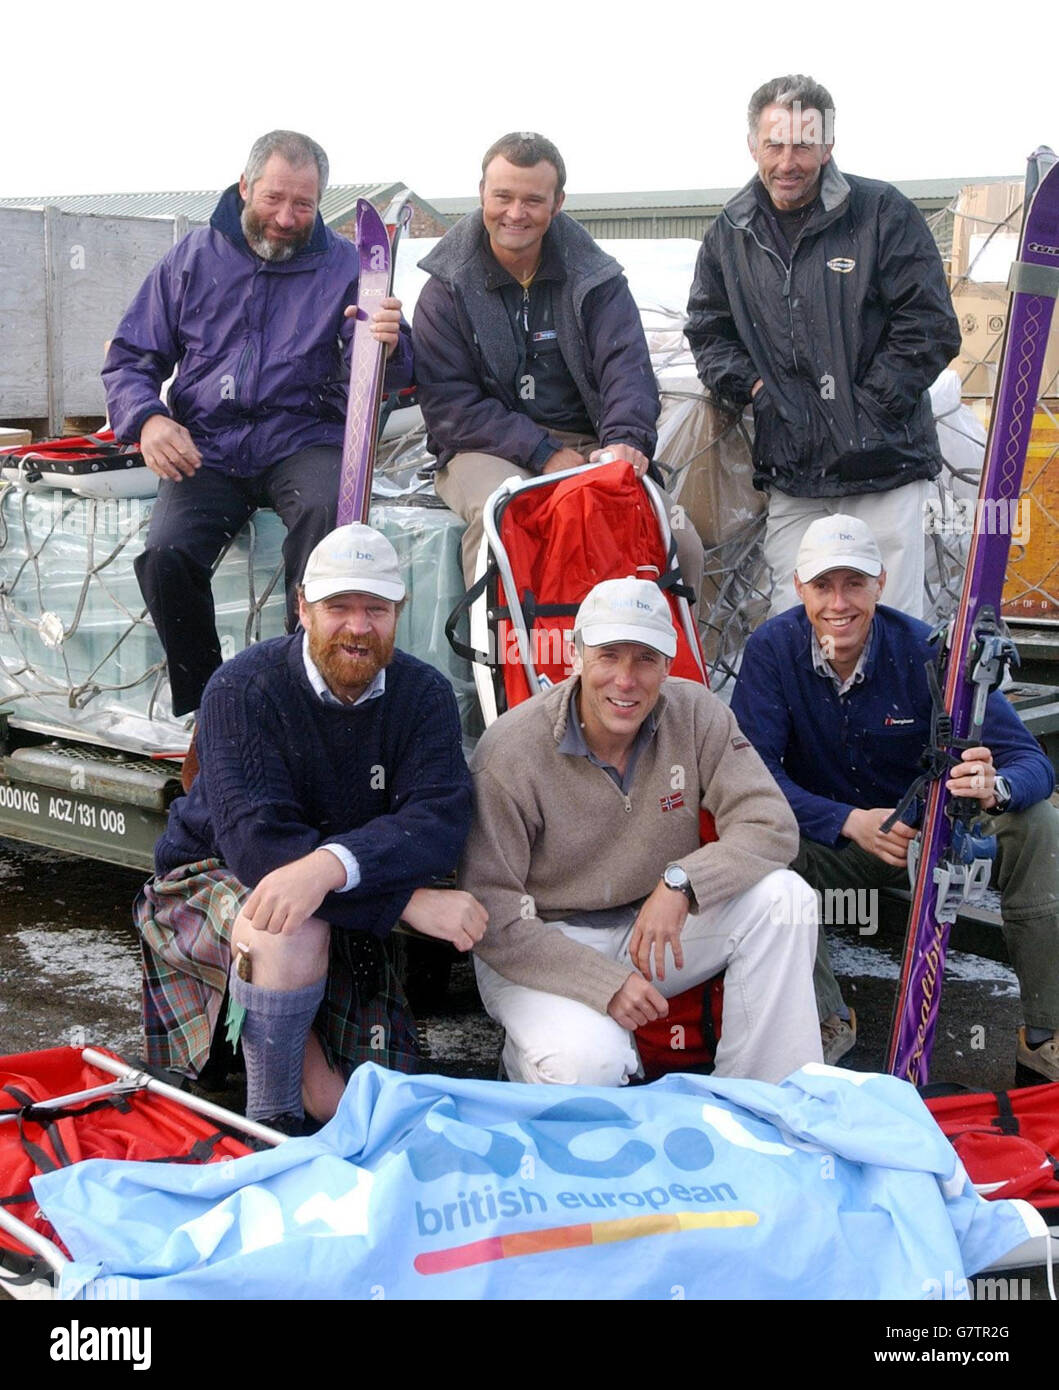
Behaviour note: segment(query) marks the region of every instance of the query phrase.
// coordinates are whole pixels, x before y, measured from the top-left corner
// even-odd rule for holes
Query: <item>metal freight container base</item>
[[[61,741],[16,726],[7,714],[0,714],[0,835],[150,873],[155,843],[164,829],[168,806],[182,792],[179,777],[180,763],[142,757],[88,743]]]

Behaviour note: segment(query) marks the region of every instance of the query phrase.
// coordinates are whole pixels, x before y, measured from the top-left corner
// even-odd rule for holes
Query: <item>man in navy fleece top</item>
[[[795,588],[803,605],[769,620],[748,639],[731,709],[786,795],[799,822],[802,843],[793,868],[819,890],[907,886],[907,856],[916,829],[899,821],[888,833],[880,828],[920,771],[919,757],[930,740],[930,698],[924,666],[936,656],[926,624],[878,603],[887,578],[872,531],[857,518],[840,514],[813,522],[803,537],[795,568]],[[1005,939],[1020,984],[1025,1026],[1018,1030],[1017,1061],[1053,1081],[1059,1077],[1059,816],[1049,800],[1055,784],[1052,766],[1001,692],[990,695],[983,734],[988,747],[965,749],[947,784],[951,793],[980,800],[998,840],[993,882],[1000,889]],[[829,963],[825,932],[820,930],[814,979],[826,1060],[836,1062],[855,1042],[855,1018],[845,1004]]]
[[[378,989],[378,943],[400,919],[466,952],[485,932],[485,912],[470,895],[427,886],[454,868],[470,825],[471,794],[454,695],[440,672],[393,647],[395,628],[405,591],[392,545],[381,534],[360,524],[335,529],[311,552],[299,593],[302,632],[254,645],[221,667],[206,685],[198,731],[202,768],[188,796],[175,802],[155,855],[157,878],[146,887],[135,909],[145,946],[145,1022],[149,1059],[196,1075],[209,1052],[226,976],[233,1004],[246,1010],[241,1036],[247,1069],[247,1115],[296,1134],[305,1108],[319,1120],[333,1114],[350,1069],[360,1060],[343,1014],[371,1001]],[[227,969],[230,956],[248,955],[249,967]]]

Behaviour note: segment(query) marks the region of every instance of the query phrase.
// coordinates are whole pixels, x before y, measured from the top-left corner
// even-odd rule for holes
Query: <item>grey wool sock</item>
[[[232,999],[247,1010],[241,1036],[246,1069],[247,1087],[246,1116],[260,1121],[282,1115],[303,1116],[301,1085],[305,1048],[311,1026],[324,995],[326,976],[299,990],[282,991],[251,984],[239,978],[233,963],[229,976],[229,987]]]

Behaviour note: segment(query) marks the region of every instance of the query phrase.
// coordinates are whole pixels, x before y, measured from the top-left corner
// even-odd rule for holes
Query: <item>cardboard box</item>
[[[1021,225],[1021,211],[1024,195],[1024,184],[1020,181],[1006,181],[992,184],[968,185],[961,189],[954,218],[950,276],[954,286],[970,280],[978,284],[1006,279],[1006,271],[992,272],[989,267],[996,264],[996,255],[1006,247],[1014,254]]]
[[[32,436],[29,430],[19,428],[0,426],[0,449],[29,445],[32,441]]]
[[[963,397],[991,397],[994,393],[1009,304],[1009,294],[1004,284],[975,284],[965,281],[952,291],[952,302],[960,325],[962,344],[960,356],[951,364],[960,377]],[[1059,396],[1059,314],[1055,314],[1039,390],[1039,396]]]

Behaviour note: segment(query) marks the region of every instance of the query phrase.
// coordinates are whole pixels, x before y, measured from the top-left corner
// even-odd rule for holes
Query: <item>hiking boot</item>
[[[320,1127],[312,1121],[308,1121],[312,1128],[307,1128],[306,1117],[285,1113],[279,1115],[255,1120],[255,1122],[289,1137],[302,1137]],[[264,1139],[237,1130],[240,1141],[255,1152],[267,1151],[277,1146]]]
[[[1059,1081],[1059,1031],[1055,1032],[1052,1037],[1037,1047],[1031,1047],[1026,1043],[1025,1027],[1020,1027],[1017,1031],[1017,1064],[1051,1082]]]
[[[828,1065],[836,1065],[856,1044],[856,1020],[854,1012],[851,1008],[848,1022],[835,1013],[830,1015],[820,1023],[821,1040],[824,1062]]]

